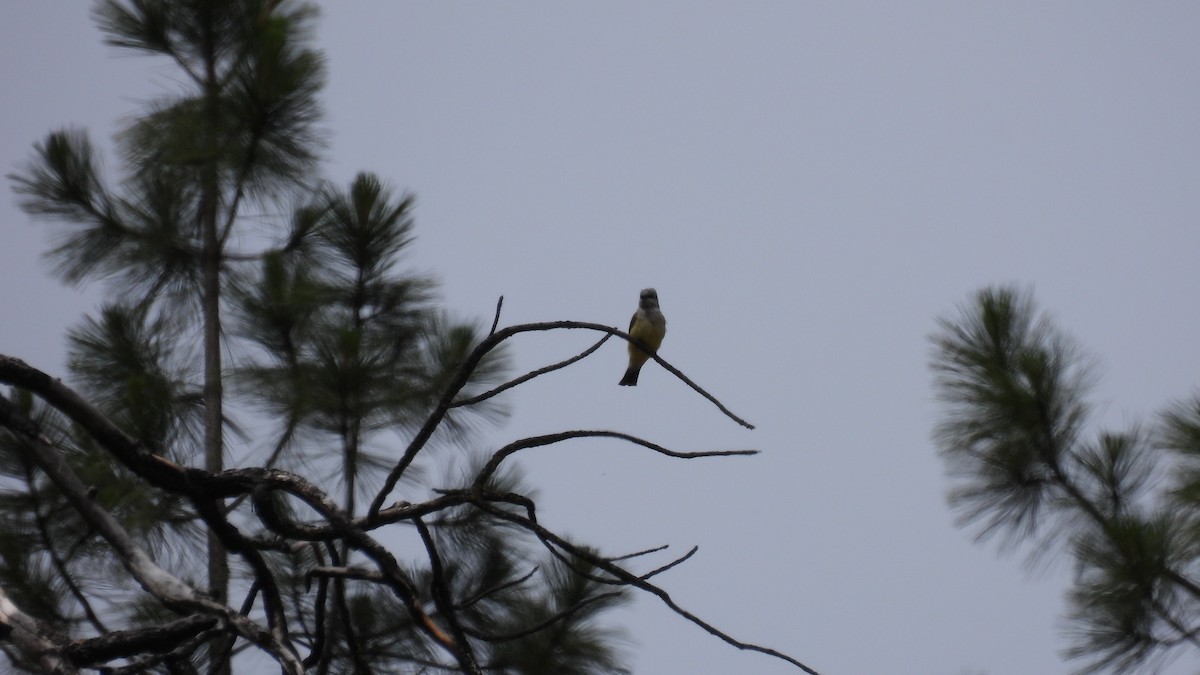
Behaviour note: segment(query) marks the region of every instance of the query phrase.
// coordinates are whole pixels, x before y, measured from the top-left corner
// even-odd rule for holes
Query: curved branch
[[[68,568],[67,561],[59,554],[51,537],[48,524],[41,508],[42,499],[34,476],[32,463],[26,458],[22,458],[25,472],[25,479],[28,486],[30,495],[34,501],[33,515],[41,543],[41,547],[45,549],[52,563],[71,595],[78,602],[90,624],[100,633],[106,633],[108,630],[75,580],[74,576]]]
[[[539,567],[535,566],[528,573],[518,578],[503,582],[477,592],[470,597],[455,605],[459,609],[467,609],[488,597],[520,585],[532,578],[539,571]]]
[[[375,519],[384,502],[418,454],[423,449],[454,403],[455,398],[468,381],[477,366],[486,355],[506,340],[522,333],[567,329],[591,330],[617,336],[627,341],[635,340],[628,333],[612,327],[597,323],[570,321],[554,321],[511,326],[490,334],[475,347],[450,380],[438,404],[428,417],[387,477],[368,510],[368,519]],[[718,400],[656,354],[650,357],[718,407],[724,414],[739,424],[751,430],[754,426],[731,412]]]
[[[468,633],[457,623],[445,583],[434,580],[434,598],[453,635],[448,635],[425,612],[411,582],[390,552],[366,533],[388,522],[412,521],[423,538],[437,577],[440,560],[422,516],[466,503],[533,532],[554,555],[587,562],[610,579],[600,580],[608,584],[629,585],[654,594],[678,614],[735,647],[773,655],[814,673],[798,661],[771,649],[739,642],[677,606],[666,593],[646,580],[691,558],[696,548],[671,563],[638,577],[613,562],[640,554],[608,560],[570,544],[536,523],[533,502],[522,495],[485,493],[482,489],[504,460],[518,451],[576,438],[614,437],[676,459],[757,454],[756,450],[678,452],[626,433],[600,430],[575,430],[517,440],[495,451],[467,490],[443,491],[438,497],[416,505],[402,502],[382,510],[383,501],[453,407],[477,403],[538,376],[568,366],[592,354],[613,335],[632,342],[629,334],[601,324],[565,321],[519,325],[496,331],[502,299],[490,334],[473,349],[454,374],[436,406],[403,453],[364,518],[354,519],[304,478],[282,471],[258,468],[234,469],[213,473],[177,465],[126,434],[69,387],[18,360],[0,354],[0,381],[28,390],[68,417],[135,474],[158,488],[190,497],[198,513],[230,550],[238,552],[250,563],[263,595],[269,627],[260,626],[222,603],[214,602],[155,565],[108,516],[86,500],[86,488],[58,485],[78,511],[117,551],[135,579],[169,607],[213,616],[219,631],[233,630],[276,658],[288,673],[299,673],[326,649],[322,647],[301,664],[287,636],[286,619],[275,578],[257,549],[287,543],[285,539],[332,542],[336,539],[365,554],[379,570],[379,579],[393,591],[425,634],[452,655],[464,672],[481,672],[469,648]],[[478,397],[455,401],[482,359],[505,340],[522,333],[559,329],[592,330],[606,334],[580,355],[527,374]],[[0,405],[0,424],[41,443],[38,464],[59,462],[60,467],[42,467],[55,483],[77,479],[66,464],[33,424]],[[247,538],[231,524],[221,499],[250,496],[260,521],[279,536]],[[316,522],[299,524],[281,513],[269,494],[275,490],[295,496],[318,512]],[[740,424],[753,428],[655,354],[653,358]],[[324,591],[329,576],[351,576],[350,571],[315,570]],[[600,595],[563,612],[556,620],[609,595]],[[505,503],[521,508],[524,512],[504,508]]]
[[[511,641],[530,636],[556,623],[567,619],[587,606],[603,600],[620,597],[622,595],[621,591],[611,591],[586,598],[540,622],[524,629],[503,635],[488,635],[476,630],[470,630],[469,634],[473,637],[493,644]]]
[[[627,560],[665,550],[669,548],[669,544],[666,544],[618,556],[607,557],[610,562],[615,562],[623,560]]]
[[[270,498],[270,491],[279,490],[295,496],[318,512],[340,535],[347,545],[361,552],[374,562],[381,573],[386,584],[401,601],[419,628],[454,657],[466,672],[478,672],[478,668],[472,669],[473,661],[455,639],[443,631],[428,615],[421,606],[416,590],[392,554],[360,528],[325,494],[299,477],[276,470],[268,471],[243,469],[239,472],[257,478],[252,497],[257,514],[268,528],[286,536],[299,536],[305,533],[282,514]]]
[[[496,451],[477,475],[474,483],[476,487],[481,487],[496,471],[503,460],[521,450],[548,445],[575,438],[593,438],[597,437],[622,439],[670,457],[686,459],[721,456],[745,456],[757,454],[758,450],[729,450],[686,452],[674,451],[632,435],[620,432],[600,430],[574,430],[539,436],[529,437],[515,441]]]
[[[502,294],[498,299],[492,324],[488,334],[489,336],[495,333],[499,320],[503,303],[504,297]]]
[[[665,590],[591,552],[571,544],[546,528],[529,519],[493,506],[481,499],[474,502],[478,508],[496,517],[518,525],[533,533],[552,552],[557,548],[606,572],[622,582],[658,597],[664,604],[678,615],[726,643],[742,650],[759,652],[792,664],[810,675],[819,675],[819,673],[793,657],[773,649],[737,640],[678,605]]]
[[[435,543],[429,530],[420,517],[413,520],[427,553],[430,562],[431,582],[431,595],[438,610],[443,616],[469,665],[469,672],[481,675],[480,669],[463,628],[457,617],[442,562]]]
[[[307,571],[305,575],[306,582],[310,582],[312,578],[338,578],[383,583],[387,582],[378,570],[359,566],[320,566]]]
[[[313,630],[314,636],[310,646],[310,653],[303,661],[304,667],[309,668],[319,665],[319,672],[324,672],[328,665],[332,645],[331,641],[327,640],[325,611],[328,595],[329,578],[324,577],[318,577],[318,586],[314,606]],[[323,564],[324,560],[320,544],[311,544],[313,553],[317,561]],[[311,579],[306,577],[306,591],[311,589]],[[336,555],[336,547],[329,543],[330,552]]]
[[[300,675],[303,669],[291,646],[278,628],[267,629],[248,619],[232,608],[209,598],[155,563],[118,521],[89,497],[87,487],[32,421],[22,416],[8,400],[0,397],[0,424],[25,440],[30,457],[58,488],[84,521],[93,528],[111,546],[125,568],[138,583],[166,606],[185,611],[197,611],[217,617],[239,635],[254,643],[273,656],[288,673]]]
[[[0,638],[14,643],[23,655],[39,664],[46,672],[64,675],[74,675],[79,671],[63,654],[63,643],[65,639],[33,617],[27,614],[11,601],[2,587],[0,587]]]
[[[545,367],[534,370],[519,377],[502,384],[491,390],[468,399],[460,399],[453,402],[450,407],[474,405],[537,377],[566,367],[585,358],[594,352],[613,336],[605,335],[596,343],[576,356]]]
[[[667,571],[691,558],[694,554],[698,552],[698,546],[693,546],[688,552],[673,561],[644,574],[639,577],[645,580]]]
[[[172,651],[182,644],[218,626],[219,621],[216,617],[204,615],[189,615],[158,626],[110,632],[98,637],[76,641],[67,646],[66,652],[75,664],[84,666],[147,653],[164,654]]]

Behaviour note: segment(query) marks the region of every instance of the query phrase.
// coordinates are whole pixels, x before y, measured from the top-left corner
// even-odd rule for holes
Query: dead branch
[[[476,660],[462,625],[458,620],[441,559],[435,542],[428,528],[418,516],[413,520],[430,560],[431,584],[430,590],[435,605],[449,627],[469,665],[472,673],[482,673]]]
[[[478,667],[466,650],[432,620],[420,605],[416,590],[396,560],[387,549],[366,534],[364,530],[355,526],[350,518],[325,494],[299,477],[276,470],[266,471],[254,488],[252,499],[259,517],[268,528],[283,536],[297,536],[300,532],[289,519],[277,509],[269,494],[273,490],[283,490],[299,498],[315,510],[342,534],[342,538],[350,547],[363,553],[376,564],[387,585],[404,605],[420,629],[455,657],[465,672],[478,673]],[[260,473],[256,470],[242,469],[241,472]]]
[[[491,596],[522,584],[530,579],[538,572],[539,568],[535,566],[531,571],[521,577],[504,582],[482,590],[456,604],[458,609],[466,609]]]
[[[468,634],[475,638],[491,643],[500,643],[520,639],[536,633],[556,623],[566,620],[586,607],[602,600],[619,597],[621,594],[618,590],[595,595],[584,599],[542,621],[520,630],[501,635],[492,635],[474,630],[468,630]]]
[[[126,465],[157,487],[190,495],[202,518],[221,536],[229,549],[247,557],[262,584],[274,589],[274,578],[254,548],[254,542],[239,535],[217,505],[217,499],[255,492],[255,508],[263,522],[297,534],[274,509],[268,498],[256,498],[270,490],[282,489],[302,499],[316,510],[355,547],[379,564],[391,587],[430,636],[458,658],[466,669],[467,661],[455,643],[424,614],[398,564],[385,549],[353,524],[328,497],[299,477],[281,471],[258,469],[231,470],[214,475],[197,469],[184,469],[145,450],[65,385],[15,359],[0,356],[0,380],[30,389],[76,422]],[[206,598],[153,563],[114,520],[87,497],[86,488],[54,449],[45,444],[34,422],[23,419],[11,404],[0,398],[0,424],[21,435],[37,450],[33,459],[59,487],[85,519],[106,539],[137,581],[168,606],[220,614],[236,632],[275,656],[288,672],[302,673],[302,667],[286,640],[286,625],[278,602],[267,601],[270,629],[264,629],[232,609]]]
[[[495,450],[466,490],[438,490],[439,495],[418,504],[400,501],[385,509],[381,506],[451,408],[476,404],[513,387],[586,358],[614,335],[631,342],[629,334],[600,324],[567,321],[517,325],[496,331],[503,299],[499,299],[491,332],[462,362],[436,406],[401,455],[364,517],[354,519],[318,488],[295,474],[268,468],[229,469],[216,474],[177,465],[125,433],[70,388],[19,360],[0,355],[0,381],[32,392],[77,425],[130,470],[156,488],[188,497],[200,518],[230,550],[245,559],[254,575],[254,586],[240,612],[206,597],[152,562],[123,529],[93,501],[49,438],[0,397],[0,424],[28,442],[31,461],[47,474],[89,526],[111,545],[137,583],[184,617],[163,626],[113,633],[65,648],[39,632],[40,644],[18,645],[25,654],[48,658],[68,669],[107,658],[131,658],[129,667],[146,666],[184,658],[205,641],[233,631],[273,656],[287,673],[297,674],[329,657],[324,627],[329,579],[358,579],[385,585],[396,595],[425,635],[448,652],[463,673],[483,672],[470,648],[469,637],[496,643],[525,637],[617,593],[602,593],[584,600],[535,625],[507,635],[489,635],[459,623],[457,612],[492,594],[525,582],[536,572],[479,592],[456,605],[451,595],[435,540],[422,518],[466,504],[529,531],[556,557],[584,576],[604,584],[634,587],[659,597],[671,610],[732,646],[773,655],[815,675],[814,671],[784,653],[736,640],[678,606],[667,593],[647,580],[688,560],[697,549],[638,577],[616,563],[652,553],[665,546],[607,559],[572,544],[537,523],[534,501],[521,494],[487,492],[486,485],[506,459],[522,450],[580,438],[616,438],[672,458],[756,455],[757,450],[676,451],[626,433],[601,430],[575,430],[519,439]],[[456,399],[481,360],[502,342],[523,332],[581,328],[605,333],[599,341],[576,356],[530,372],[473,398]],[[307,571],[306,580],[318,579],[314,642],[302,663],[288,639],[287,617],[275,576],[260,553],[264,548],[292,553],[303,541],[329,548],[333,565],[320,564]],[[407,521],[417,528],[431,566],[433,600],[449,634],[424,611],[414,586],[391,553],[366,533],[377,527]],[[228,520],[234,508],[225,505],[226,499],[249,499],[265,532],[247,537]],[[316,511],[317,519],[299,523],[281,511],[275,493],[293,496]],[[741,425],[753,428],[656,354],[653,358]],[[336,554],[336,541],[364,554],[374,567],[345,566]],[[268,624],[262,626],[247,617],[259,592]],[[0,602],[0,628],[7,615],[8,607]],[[145,647],[145,640],[157,637],[155,648]],[[602,574],[579,569],[578,561]]]
[[[631,553],[608,557],[607,559],[612,562],[632,559],[665,550],[670,546],[665,544],[660,546],[645,549]]]
[[[476,476],[475,483],[476,487],[481,487],[495,472],[503,460],[521,450],[549,445],[576,438],[616,438],[641,446],[670,457],[686,459],[723,456],[745,456],[757,454],[758,450],[729,450],[684,452],[674,451],[638,437],[620,432],[597,430],[574,430],[520,439],[509,444],[494,452],[490,459]]]
[[[88,489],[32,420],[25,418],[7,399],[0,397],[0,424],[23,439],[31,460],[49,477],[79,514],[114,550],[122,564],[139,584],[166,606],[185,612],[196,612],[216,616],[239,635],[258,645],[277,660],[286,672],[301,675],[302,667],[290,645],[277,630],[264,628],[226,605],[217,602],[202,594],[155,563],[124,528],[89,496]],[[0,359],[0,373],[3,373],[3,359]],[[61,389],[71,391],[59,383]]]
[[[63,655],[65,639],[33,617],[27,614],[12,602],[2,587],[0,587],[0,637],[10,641],[27,657],[39,664],[46,672],[58,675],[75,675],[79,670]]]
[[[629,334],[616,328],[595,323],[571,321],[555,321],[511,326],[489,334],[466,358],[449,382],[439,402],[418,431],[388,475],[368,510],[368,519],[375,518],[392,490],[440,425],[459,393],[483,358],[506,340],[523,333],[567,329],[591,330],[614,335],[628,341],[635,340]],[[728,417],[746,428],[753,429],[752,425],[728,410],[719,400],[697,385],[655,353],[651,357],[715,405]]]
[[[678,615],[726,643],[741,650],[754,651],[775,657],[796,666],[810,675],[819,675],[819,673],[793,657],[773,649],[737,640],[678,605],[665,590],[611,562],[580,547],[574,545],[529,518],[492,506],[488,501],[480,499],[474,503],[482,510],[496,517],[519,525],[532,533],[552,552],[556,549],[566,552],[570,555],[610,574],[625,585],[629,585],[656,596],[669,608]]]
[[[503,303],[504,297],[503,295],[499,296],[494,314],[493,322],[489,331],[489,335],[494,334],[498,325]]]
[[[220,625],[218,618],[210,615],[194,614],[158,626],[128,630],[112,631],[94,638],[72,641],[64,650],[73,663],[82,667],[147,653],[164,654],[173,651],[181,644]]]
[[[640,576],[644,580],[652,578],[652,577],[667,571],[691,558],[694,554],[698,552],[698,546],[693,546],[688,552],[673,561],[644,574]]]
[[[338,578],[358,580],[380,583],[384,581],[383,575],[374,569],[357,566],[321,566],[309,570],[305,576],[306,582],[318,577],[329,578]]]
[[[460,399],[453,402],[450,407],[456,407],[474,405],[493,397],[498,394],[545,374],[567,367],[585,358],[597,350],[613,336],[606,335],[584,351],[570,358],[532,371],[502,384],[486,392],[468,399]]]

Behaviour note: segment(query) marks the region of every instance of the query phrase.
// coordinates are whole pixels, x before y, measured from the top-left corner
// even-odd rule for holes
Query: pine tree
[[[949,497],[964,524],[978,524],[979,538],[1000,537],[1009,547],[1029,541],[1038,555],[1066,549],[1075,561],[1075,582],[1068,595],[1072,644],[1067,655],[1087,662],[1080,671],[1145,672],[1172,656],[1199,648],[1200,610],[1200,474],[1195,470],[1200,451],[1200,399],[1170,409],[1158,422],[1121,431],[1092,430],[1087,397],[1093,373],[1080,347],[1038,311],[1030,297],[1008,287],[981,290],[956,318],[941,321],[933,361],[937,391],[945,407],[936,435],[954,485]]]
[[[738,648],[763,652],[815,672],[780,652],[735,640],[681,608],[649,579],[688,559],[690,553],[647,572],[633,573],[630,563],[659,550],[608,557],[548,530],[537,521],[533,490],[506,459],[524,449],[589,437],[617,439],[677,458],[754,454],[750,451],[677,452],[616,431],[572,431],[524,439],[483,451],[475,430],[503,415],[497,394],[584,358],[620,330],[597,324],[565,322],[498,327],[500,306],[489,332],[440,310],[432,278],[403,269],[414,226],[411,195],[398,195],[376,176],[361,173],[344,189],[317,178],[322,57],[309,45],[314,8],[285,0],[104,0],[95,14],[111,45],[167,59],[178,69],[183,89],[154,103],[118,136],[122,178],[107,177],[85,131],[51,132],[12,180],[26,212],[61,224],[51,258],[64,282],[106,282],[109,301],[69,333],[69,385],[10,356],[0,355],[0,380],[13,388],[0,404],[0,628],[0,644],[15,668],[39,672],[227,672],[266,655],[285,673],[622,673],[621,632],[600,625],[600,614],[626,601],[629,587],[656,595],[679,615]],[[598,343],[579,356],[506,381],[505,342],[528,332],[566,329],[603,332]],[[733,418],[749,427],[668,363],[661,363]],[[387,502],[401,488],[406,499]]]

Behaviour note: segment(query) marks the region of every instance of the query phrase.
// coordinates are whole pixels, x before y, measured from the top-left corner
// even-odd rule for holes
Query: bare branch
[[[518,578],[498,584],[478,592],[474,595],[464,600],[456,606],[460,609],[466,609],[486,598],[522,584],[530,579],[538,572],[539,568],[535,566],[526,574]]]
[[[174,675],[192,675],[198,672],[189,660],[199,647],[205,643],[215,640],[225,635],[226,631],[219,626],[200,633],[169,652],[162,654],[150,654],[135,658],[128,659],[128,665],[120,667],[105,667],[100,669],[101,675],[142,675],[153,668],[161,664],[167,664],[167,670]]]
[[[641,578],[645,580],[662,573],[665,572],[691,558],[698,550],[698,546],[693,546],[687,553],[673,561],[656,569],[642,575]]]
[[[490,635],[474,630],[467,631],[472,637],[492,643],[501,643],[520,639],[536,633],[554,624],[567,619],[584,608],[599,601],[621,596],[621,591],[611,591],[589,597],[554,615],[538,623],[521,630],[501,635]]]
[[[75,666],[63,656],[63,646],[64,638],[55,634],[53,630],[33,617],[25,613],[10,600],[4,589],[0,586],[0,637],[15,644],[20,652],[40,665],[46,672],[58,675],[73,675],[79,672]]]
[[[451,407],[467,406],[479,403],[507,390],[515,387],[537,377],[566,367],[587,357],[613,336],[605,335],[596,343],[576,356],[542,368],[536,369],[519,377],[504,383],[491,390],[468,399],[460,399],[451,404]]]
[[[299,498],[318,512],[332,527],[340,532],[345,543],[364,554],[376,564],[387,585],[405,606],[419,628],[458,660],[461,667],[470,672],[471,661],[462,651],[454,638],[448,635],[426,614],[419,601],[414,587],[396,560],[387,549],[354,525],[352,520],[325,494],[299,477],[276,470],[269,471],[242,469],[237,472],[256,479],[253,496],[256,513],[267,527],[284,536],[298,536],[304,533],[277,509],[269,494],[273,490],[282,490]],[[223,472],[223,476],[236,472]]]
[[[439,613],[443,616],[468,663],[470,673],[482,675],[480,669],[463,628],[457,617],[440,555],[429,529],[419,517],[413,520],[427,553],[430,562],[431,582],[431,594]]]
[[[144,589],[169,607],[183,611],[198,611],[218,617],[238,634],[256,644],[269,653],[290,673],[301,674],[302,667],[290,645],[271,630],[265,629],[234,610],[205,596],[155,563],[124,528],[88,495],[88,489],[33,422],[25,417],[6,399],[0,397],[0,424],[24,439],[29,456],[59,489],[77,512],[111,546],[123,565]],[[4,359],[0,359],[0,373],[3,373]],[[96,413],[107,425],[112,424]],[[59,384],[62,390],[73,392]]]
[[[327,640],[326,631],[325,610],[328,594],[329,579],[325,577],[318,577],[318,585],[317,594],[314,604],[314,637],[309,655],[304,659],[303,664],[307,668],[326,663],[331,651],[331,642]],[[321,550],[321,545],[314,543],[312,549],[317,560],[323,564],[324,560]],[[336,547],[329,543],[330,550],[335,551]]]
[[[620,432],[599,430],[574,430],[540,436],[524,438],[513,442],[496,451],[476,476],[475,486],[482,486],[495,472],[503,460],[521,450],[548,445],[575,438],[593,438],[597,437],[621,439],[670,457],[685,459],[722,456],[745,456],[757,454],[758,450],[729,450],[686,452],[674,451],[637,437]]]
[[[101,634],[109,630],[100,619],[84,593],[83,593],[67,565],[67,561],[59,554],[50,534],[50,529],[41,508],[42,498],[33,473],[33,467],[27,458],[22,458],[25,472],[25,479],[34,502],[33,514],[42,547],[46,550],[56,570],[71,594],[79,604],[90,624]]]
[[[305,576],[306,581],[310,580],[315,577],[324,578],[339,578],[359,580],[381,583],[385,581],[383,575],[377,570],[359,566],[321,566],[309,570]]]
[[[618,336],[628,341],[634,340],[628,333],[615,328],[595,323],[568,321],[522,324],[505,328],[489,335],[470,353],[450,380],[439,403],[430,414],[385,480],[368,511],[368,519],[375,518],[387,497],[443,420],[461,389],[465,386],[474,370],[486,355],[506,340],[521,333],[567,329],[591,330]],[[746,428],[753,429],[752,425],[731,412],[713,396],[701,388],[656,354],[651,357],[717,406],[725,415]]]
[[[188,616],[157,626],[128,630],[110,632],[95,638],[73,641],[65,650],[75,664],[84,666],[147,653],[163,654],[173,651],[181,644],[218,626],[220,622],[217,617],[197,614]]]
[[[498,325],[504,298],[502,294],[498,299],[492,324],[488,334],[489,336],[494,334]]]
[[[0,380],[33,392],[74,422],[124,465],[155,487],[190,498],[198,515],[231,551],[244,556],[254,572],[255,589],[262,592],[269,627],[264,628],[246,618],[254,592],[241,613],[208,598],[154,565],[110,517],[82,498],[85,488],[68,484],[74,476],[33,423],[0,404],[0,424],[37,443],[34,461],[46,471],[88,523],[116,550],[136,580],[168,606],[188,613],[193,623],[203,618],[211,622],[175,648],[175,655],[231,630],[274,656],[289,674],[323,662],[331,654],[323,626],[328,580],[357,579],[386,585],[405,606],[417,627],[452,656],[463,672],[483,672],[470,648],[469,636],[496,642],[519,639],[567,618],[589,604],[616,596],[616,592],[593,596],[536,625],[508,635],[484,636],[460,624],[455,613],[489,596],[527,581],[537,571],[482,591],[457,606],[452,601],[435,540],[422,517],[467,504],[534,533],[552,554],[573,568],[586,561],[601,577],[585,575],[601,583],[634,587],[656,595],[676,613],[736,648],[763,652],[794,664],[812,675],[816,672],[783,653],[734,639],[679,607],[665,592],[647,580],[688,560],[698,549],[639,577],[615,563],[658,551],[662,547],[606,559],[567,542],[537,523],[534,501],[520,494],[485,492],[484,487],[507,458],[519,451],[577,438],[609,438],[622,440],[672,458],[755,455],[757,450],[675,451],[630,434],[603,430],[576,430],[520,439],[494,451],[467,490],[439,490],[440,495],[421,503],[398,502],[384,510],[382,503],[452,408],[475,404],[540,375],[571,365],[597,351],[613,334],[630,341],[630,335],[604,325],[575,322],[527,324],[496,330],[503,301],[500,297],[491,333],[464,360],[426,421],[411,440],[363,518],[353,518],[323,492],[299,476],[270,468],[231,469],[215,473],[179,466],[131,438],[68,387],[20,361],[0,354]],[[276,579],[260,553],[261,548],[292,552],[300,541],[324,542],[334,554],[336,542],[364,553],[374,568],[343,565],[338,557],[307,572],[306,580],[318,579],[316,641],[302,664],[289,641],[285,615]],[[471,399],[454,400],[483,358],[505,340],[523,332],[581,328],[606,333],[595,344],[574,357],[534,371]],[[412,522],[425,545],[431,566],[433,599],[449,630],[449,635],[425,612],[412,582],[389,551],[366,533],[371,529],[403,521]],[[251,498],[256,516],[273,535],[243,536],[231,523],[223,500]],[[273,492],[282,492],[297,498],[317,512],[316,520],[298,523],[282,512]],[[752,428],[658,356],[653,357],[739,423]]]
[[[614,562],[631,559],[642,556],[661,551],[670,547],[665,544],[663,545],[627,554],[607,558],[609,561]]]
[[[371,669],[363,657],[363,650],[358,633],[351,616],[348,598],[345,592],[345,579],[334,579],[334,583],[337,590],[330,599],[338,616],[348,653],[357,673],[370,673]],[[330,549],[336,551],[336,545]]]
[[[693,389],[715,405],[728,417],[747,429],[754,430],[755,426],[734,414],[717,399],[690,379],[679,370],[669,363],[664,360],[656,353],[651,353],[650,357]],[[628,339],[632,339],[624,333],[618,333],[619,336]]]
[[[754,651],[778,658],[799,668],[810,675],[820,675],[816,671],[794,658],[776,650],[737,640],[678,605],[665,590],[593,553],[572,544],[530,519],[493,506],[487,501],[480,499],[475,502],[476,506],[498,518],[520,525],[534,534],[551,551],[557,548],[610,574],[622,582],[656,596],[675,613],[722,641],[741,650]]]

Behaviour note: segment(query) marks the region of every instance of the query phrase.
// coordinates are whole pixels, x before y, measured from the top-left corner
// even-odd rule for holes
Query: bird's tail
[[[638,378],[640,371],[640,366],[631,365],[626,371],[623,377],[619,383],[620,386],[637,386]]]

